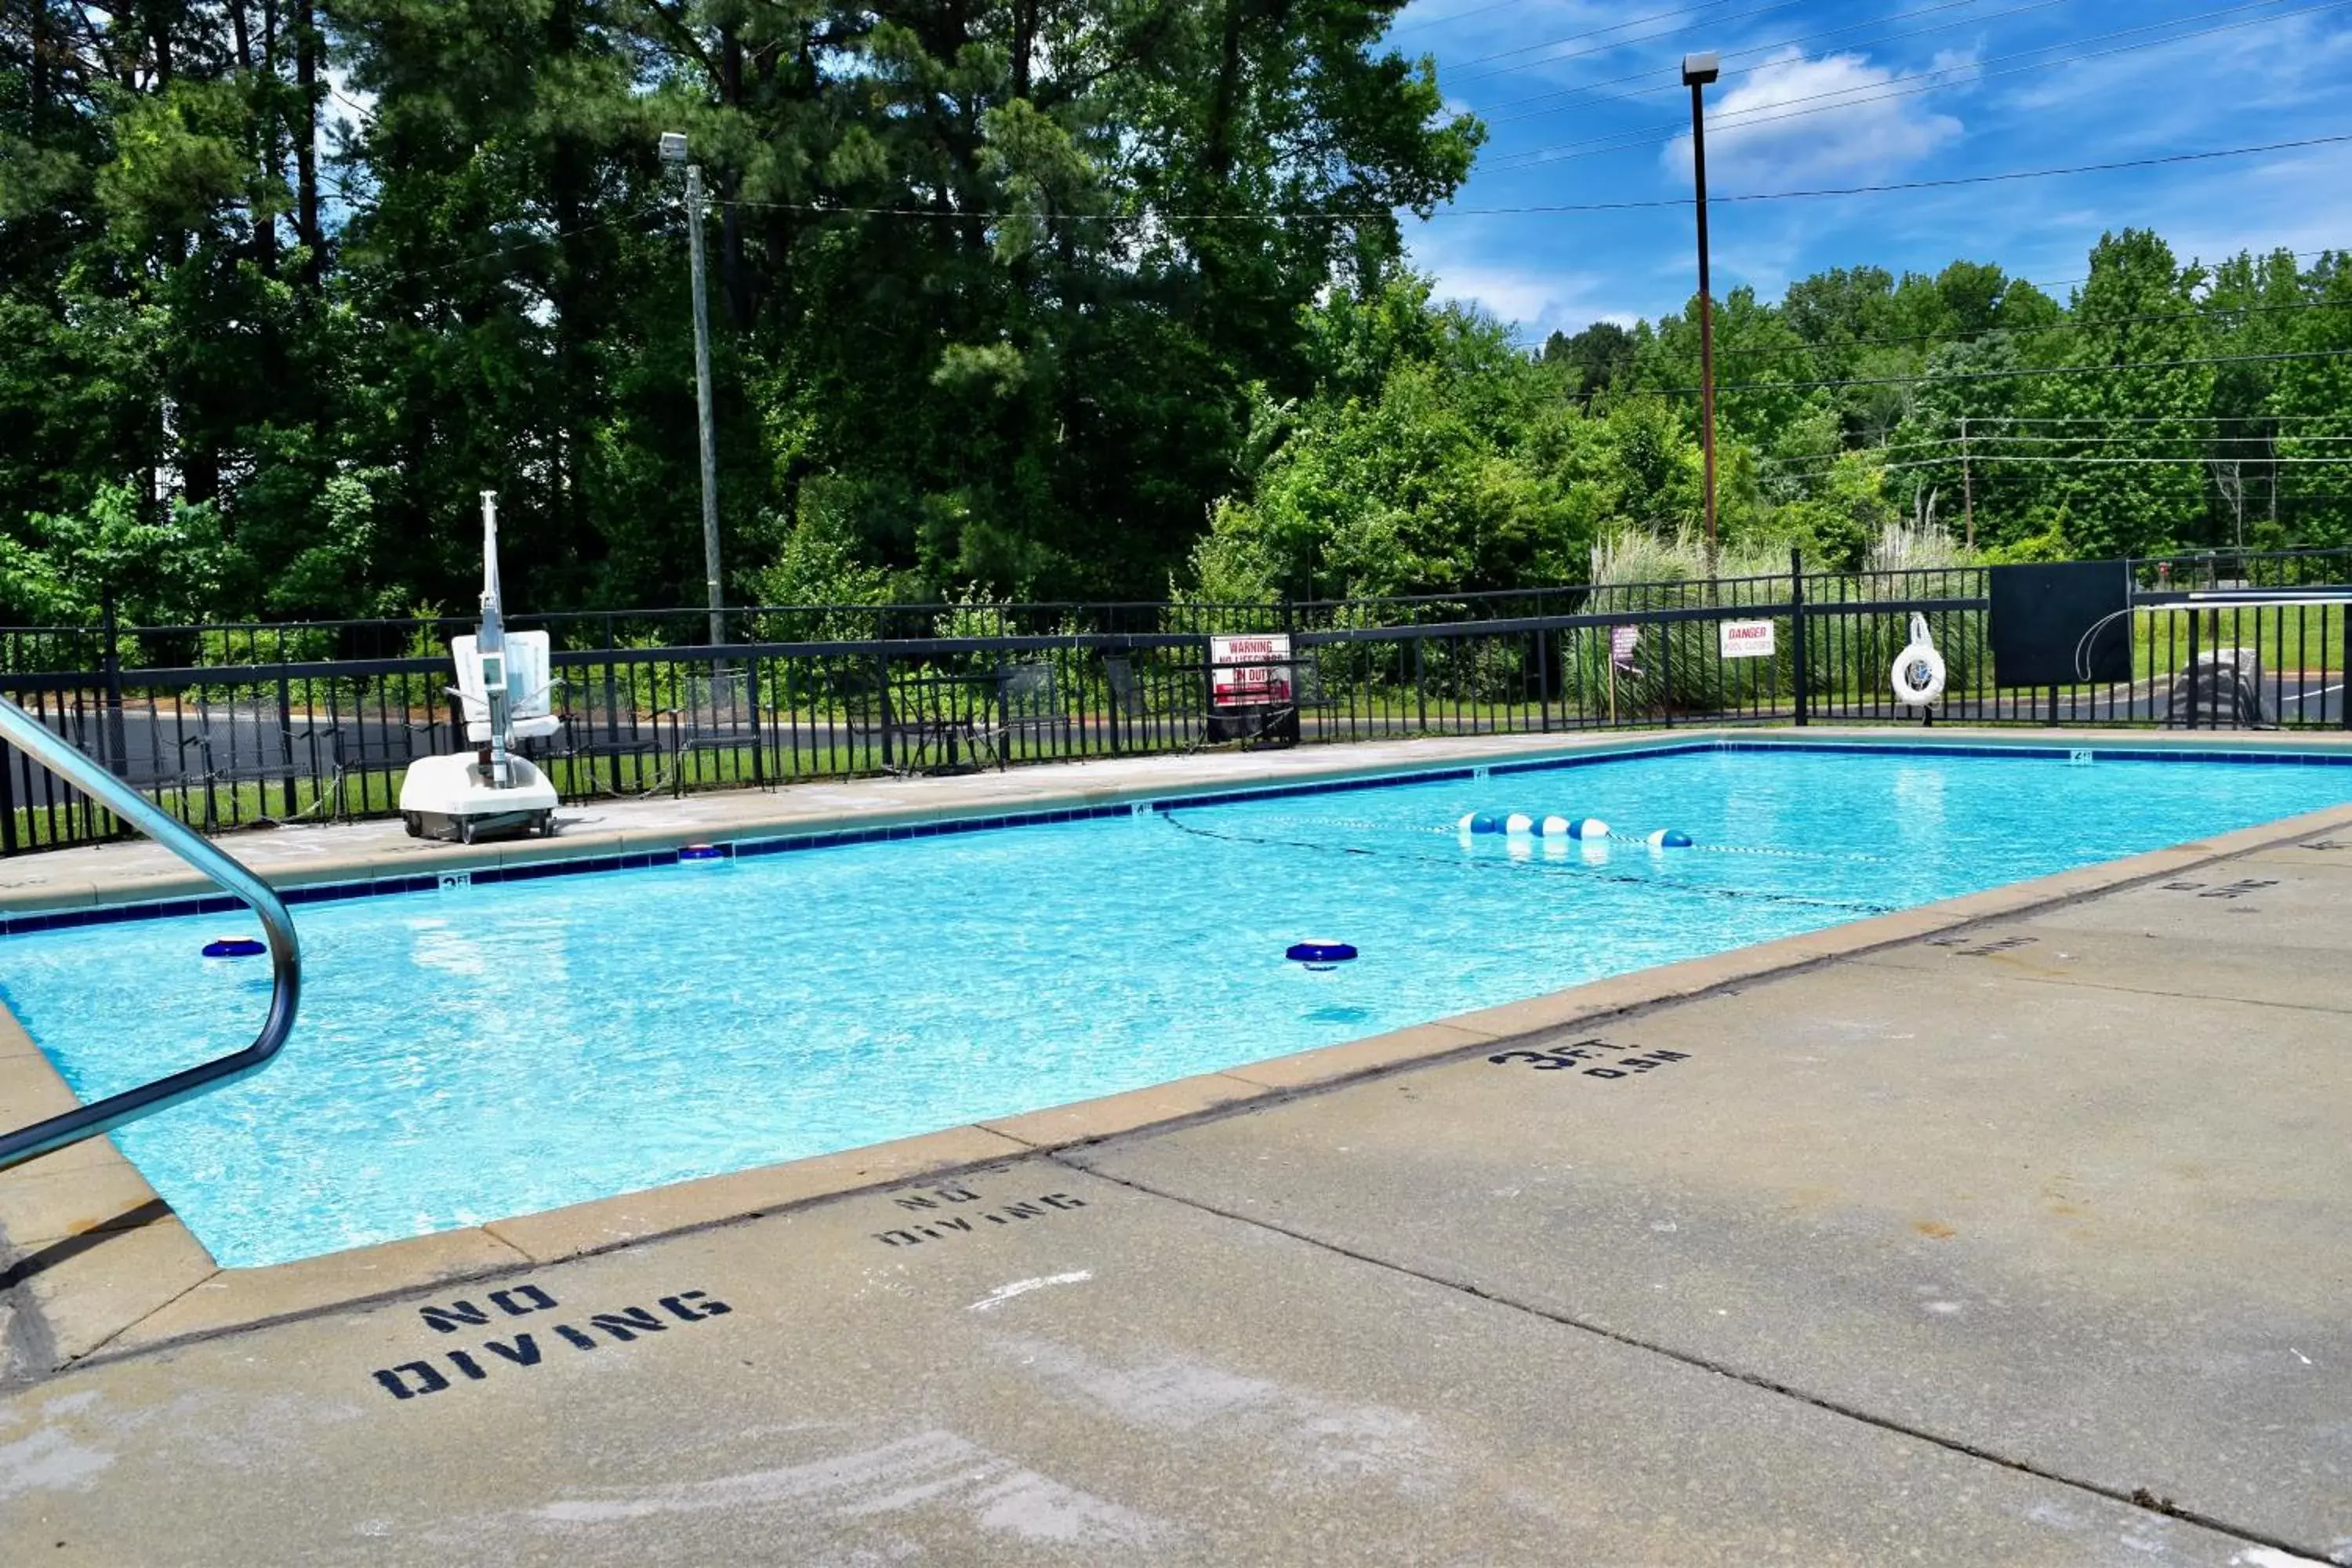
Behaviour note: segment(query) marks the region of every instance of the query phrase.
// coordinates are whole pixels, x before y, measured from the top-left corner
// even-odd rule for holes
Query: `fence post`
[[[20,847],[14,784],[16,763],[14,754],[0,752],[0,856],[14,856]]]
[[[1792,547],[1790,554],[1792,624],[1794,645],[1793,681],[1794,724],[1801,727],[1809,725],[1809,665],[1807,625],[1802,574],[1801,550]]]
[[[755,653],[745,659],[745,679],[751,734],[754,786],[765,789],[767,783],[765,762],[765,742],[761,726],[761,658]]]
[[[118,643],[118,621],[114,597],[110,586],[102,595],[101,609],[102,668],[104,676],[106,715],[102,727],[104,761],[109,770],[120,776],[127,772],[127,748],[123,712],[123,692]]]
[[[1674,672],[1673,640],[1677,623],[1670,618],[1656,622],[1660,633],[1661,666],[1661,715],[1663,725],[1667,728],[1674,728]]]
[[[1425,734],[1428,731],[1427,713],[1427,698],[1425,679],[1424,639],[1416,636],[1412,640],[1414,660],[1416,698],[1419,732]]]
[[[2199,709],[2198,666],[2200,646],[2200,618],[2192,606],[2188,615],[2188,660],[2187,668],[2188,712],[2184,727],[2192,731],[2198,728]]]
[[[299,815],[290,706],[290,682],[287,668],[284,627],[277,629],[277,652],[278,666],[277,690],[279,713],[280,749],[287,770],[282,791],[284,809],[289,818]],[[318,785],[315,736],[310,746],[313,786]],[[234,712],[232,709],[231,722],[234,735]]]
[[[1538,686],[1540,731],[1549,733],[1552,728],[1549,709],[1549,640],[1548,632],[1539,626],[1535,632]]]

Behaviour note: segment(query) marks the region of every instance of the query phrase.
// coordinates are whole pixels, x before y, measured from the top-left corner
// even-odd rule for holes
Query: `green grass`
[[[2328,671],[2339,678],[2347,668],[2346,605],[2304,605],[2261,610],[2147,611],[2134,616],[2135,669],[2142,675],[2169,675],[2187,667],[2190,615],[2195,614],[2200,656],[2216,647],[2252,647],[2258,650],[2265,675],[2274,671]]]

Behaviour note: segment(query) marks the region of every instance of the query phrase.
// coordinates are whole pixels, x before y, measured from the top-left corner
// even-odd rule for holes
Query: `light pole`
[[[1707,572],[1711,581],[1716,575],[1717,553],[1717,492],[1708,226],[1704,138],[1703,88],[1719,78],[1719,56],[1715,52],[1687,54],[1683,60],[1682,79],[1691,92],[1696,225],[1701,369],[1701,430],[1704,474],[1704,500]]]
[[[687,215],[689,233],[692,305],[694,326],[702,514],[710,642],[713,647],[726,642],[716,489],[715,453],[708,317],[705,280],[701,171],[698,164],[688,163],[688,140],[683,132],[664,132],[659,139],[660,156],[667,164],[685,163]]]

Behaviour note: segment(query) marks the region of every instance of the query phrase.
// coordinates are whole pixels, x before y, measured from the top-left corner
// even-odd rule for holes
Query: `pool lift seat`
[[[506,633],[498,563],[495,492],[483,491],[485,586],[481,597],[482,620],[476,637],[454,638],[451,649],[458,683],[455,689],[470,751],[418,759],[408,767],[398,803],[406,829],[414,837],[450,838],[465,844],[503,833],[551,835],[558,799],[554,786],[532,762],[514,752],[519,742],[553,735],[564,722],[552,710],[550,642],[546,633]]]

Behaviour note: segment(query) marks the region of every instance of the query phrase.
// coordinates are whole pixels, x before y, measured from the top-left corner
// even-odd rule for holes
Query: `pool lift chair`
[[[467,842],[503,833],[551,835],[558,797],[553,785],[535,764],[514,752],[519,742],[552,735],[562,727],[562,719],[552,710],[550,642],[545,632],[508,634],[504,628],[498,559],[495,491],[482,491],[485,582],[478,634],[454,639],[451,646],[458,683],[453,693],[458,700],[470,752],[421,758],[409,765],[398,802],[409,835]]]

